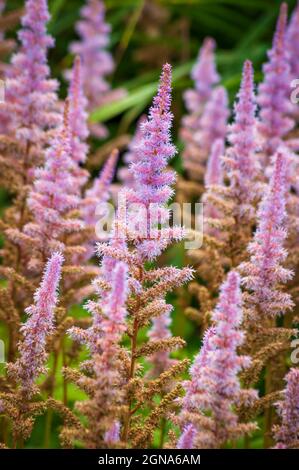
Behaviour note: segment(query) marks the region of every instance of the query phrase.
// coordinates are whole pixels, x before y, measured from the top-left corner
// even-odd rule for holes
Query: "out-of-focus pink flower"
[[[281,418],[281,424],[275,427],[275,431],[274,436],[277,443],[276,448],[284,449],[291,448],[298,448],[299,444],[299,369],[293,368],[288,373],[286,377],[286,387],[284,391],[284,395],[283,400],[278,403],[277,406],[278,413]]]
[[[264,78],[263,82],[259,85],[257,101],[260,107],[260,122],[258,126],[263,145],[263,152],[266,156],[265,165],[269,164],[269,157],[273,156],[278,147],[282,144],[283,139],[294,126],[294,121],[288,116],[292,113],[293,106],[290,100],[290,85],[291,77],[290,73],[289,54],[286,38],[287,10],[287,3],[282,3],[276,29],[274,36],[272,48],[268,53],[269,61],[263,66]]]

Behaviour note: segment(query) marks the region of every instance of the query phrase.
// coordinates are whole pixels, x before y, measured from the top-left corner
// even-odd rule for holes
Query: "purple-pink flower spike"
[[[295,79],[299,77],[299,60],[298,56],[299,40],[299,3],[298,3],[292,14],[287,30],[287,50],[288,48],[290,66],[292,79]]]
[[[263,66],[264,80],[260,85],[258,91],[258,97],[257,101],[260,107],[260,122],[258,128],[261,136],[263,147],[263,151],[266,157],[264,162],[267,166],[270,158],[275,152],[288,132],[294,127],[294,121],[288,115],[292,113],[293,106],[290,101],[290,81],[291,77],[290,72],[289,55],[286,38],[287,8],[287,3],[282,3],[272,47],[268,54],[269,61]]]
[[[127,188],[134,188],[135,180],[130,168],[132,164],[138,162],[138,157],[137,150],[141,142],[142,136],[142,128],[141,130],[142,125],[146,120],[146,116],[142,116],[138,121],[135,134],[132,138],[128,147],[128,151],[125,154],[123,158],[124,162],[127,165],[124,167],[119,169],[118,173],[118,177],[123,184]]]
[[[65,109],[64,125],[57,133],[46,153],[45,162],[44,166],[35,170],[35,175],[34,186],[28,198],[28,204],[34,216],[34,224],[29,224],[25,227],[25,231],[38,239],[41,245],[40,247],[46,254],[58,248],[63,250],[63,244],[57,243],[57,239],[64,233],[79,230],[82,226],[81,221],[64,217],[70,210],[78,208],[80,203],[80,199],[77,195],[77,179],[74,173],[76,166],[75,162],[71,158],[69,115],[69,105],[67,101]]]
[[[299,369],[293,368],[288,373],[286,377],[286,387],[284,391],[284,396],[282,401],[277,404],[277,409],[278,413],[281,418],[281,423],[279,426],[275,426],[275,431],[274,436],[277,443],[276,448],[280,449],[295,448],[299,448]]]
[[[227,121],[229,114],[227,93],[224,87],[218,86],[213,91],[200,120],[200,130],[195,135],[195,139],[203,150],[205,154],[209,155],[213,144],[216,139],[221,139],[225,140],[227,129]]]
[[[110,26],[105,21],[105,7],[103,1],[99,0],[87,0],[86,4],[81,11],[81,18],[76,27],[78,34],[81,39],[71,45],[71,52],[80,56],[82,63],[82,75],[84,90],[86,96],[88,100],[88,109],[91,111],[103,104],[105,95],[111,89],[105,78],[108,75],[113,71],[114,67],[112,56],[106,49],[108,45],[109,41]],[[102,138],[107,135],[107,129],[102,125],[94,125],[92,129],[97,137]]]
[[[47,0],[26,0],[25,15],[22,19],[22,28],[18,35],[21,42],[21,50],[12,57],[12,66],[9,70],[9,75],[7,79],[6,96],[8,111],[11,115],[14,128],[18,139],[24,143],[29,142],[39,145],[45,141],[45,131],[55,127],[61,122],[61,117],[57,110],[57,94],[58,82],[49,78],[50,72],[47,62],[47,50],[54,45],[53,38],[46,33],[46,24],[49,19]]]
[[[107,444],[114,444],[120,441],[120,423],[119,421],[115,421],[111,426],[109,430],[105,433],[104,440]]]
[[[222,139],[218,139],[213,143],[207,166],[205,177],[205,186],[207,187],[213,185],[218,185],[223,183],[223,170],[222,165],[221,158],[224,154],[224,142]]]
[[[286,283],[293,276],[290,270],[283,268],[282,263],[287,258],[287,253],[283,246],[287,233],[284,226],[284,222],[286,218],[285,200],[288,189],[287,176],[286,174],[289,155],[286,148],[277,151],[275,160],[273,173],[267,191],[260,204],[257,215],[258,219],[257,228],[253,240],[249,245],[248,250],[251,255],[250,261],[242,263],[241,267],[247,275],[243,280],[246,287],[252,291],[252,301],[259,306],[260,314],[267,318],[276,316],[283,313],[293,305],[290,295],[277,290],[277,285]]]
[[[240,275],[232,270],[221,287],[219,301],[212,315],[214,326],[209,329],[205,337],[203,346],[190,371],[192,379],[186,383],[186,395],[183,401],[183,408],[181,414],[182,420],[186,411],[187,420],[195,412],[201,413],[206,412],[211,420],[207,430],[197,426],[196,445],[200,447],[218,447],[238,433],[242,434],[238,428],[238,418],[232,407],[238,403],[244,393],[241,389],[238,374],[244,368],[248,367],[250,362],[248,357],[238,355],[237,350],[244,340],[244,336],[240,328],[242,320],[242,300],[240,286]],[[255,391],[246,391],[246,397],[256,398]],[[196,418],[192,423],[196,428]]]
[[[253,189],[253,181],[257,173],[257,159],[256,152],[258,146],[256,142],[256,107],[254,91],[253,70],[251,62],[248,60],[244,63],[242,80],[237,102],[234,107],[235,115],[234,123],[229,126],[229,141],[231,145],[227,153],[226,164],[230,181],[230,185],[234,195],[241,204],[249,204],[256,195]]]
[[[174,146],[171,142],[170,134],[173,115],[170,111],[171,97],[171,66],[166,63],[163,67],[158,93],[154,99],[153,104],[150,110],[148,119],[141,125],[141,135],[140,144],[136,149],[136,161],[132,164],[130,168],[135,180],[135,189],[131,190],[127,192],[127,199],[129,203],[138,204],[146,210],[146,216],[141,210],[141,224],[146,225],[143,239],[136,244],[139,255],[145,259],[152,259],[160,254],[165,247],[166,239],[162,237],[158,240],[152,236],[155,227],[152,223],[152,219],[159,220],[161,224],[169,221],[169,210],[164,206],[172,195],[174,190],[171,187],[175,180],[175,175],[173,171],[165,170],[170,159],[175,155],[176,151]],[[178,239],[182,238],[182,231],[173,229],[173,239]],[[152,210],[155,211],[155,217],[151,217],[153,214]]]
[[[34,382],[38,376],[45,371],[45,363],[47,358],[46,345],[47,337],[52,333],[54,325],[54,311],[58,300],[57,293],[63,260],[63,256],[59,253],[54,253],[47,263],[43,278],[40,285],[34,296],[34,304],[25,310],[29,317],[21,329],[24,338],[19,347],[20,357],[15,364],[10,366],[10,368],[19,380],[24,393],[31,395]]]
[[[214,85],[219,82],[220,78],[216,70],[215,59],[215,49],[216,45],[214,39],[207,37],[199,51],[197,59],[191,73],[191,77],[194,82],[195,90],[187,90],[184,95],[186,106],[189,112],[194,113],[198,113],[202,107],[209,99]]]
[[[88,179],[88,172],[80,167],[81,164],[85,163],[89,147],[86,142],[89,135],[87,124],[88,115],[86,110],[87,108],[87,101],[83,91],[81,67],[81,60],[78,55],[75,59],[68,95],[70,105],[69,114],[70,138],[70,149],[72,158],[76,164],[74,171],[77,178],[77,186],[79,194],[81,189]]]
[[[170,314],[173,306],[165,304],[164,308],[167,311],[152,320],[152,326],[147,336],[153,341],[157,341],[166,339],[172,337],[169,327],[171,324],[171,319]],[[169,358],[169,351],[158,351],[151,356],[149,361],[152,365],[151,374],[152,376],[157,377],[164,371],[168,369],[172,365],[174,361]]]

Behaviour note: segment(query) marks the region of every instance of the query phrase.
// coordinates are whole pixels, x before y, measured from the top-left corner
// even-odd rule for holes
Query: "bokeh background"
[[[93,118],[104,123],[109,127],[109,136],[105,141],[92,141],[92,152],[98,156],[88,163],[93,176],[97,173],[109,149],[121,142],[125,142],[134,132],[137,118],[145,112],[155,91],[162,64],[168,61],[173,65],[174,90],[173,97],[174,129],[173,136],[178,149],[182,148],[178,136],[180,121],[185,112],[182,96],[184,90],[192,85],[189,75],[193,64],[204,37],[213,36],[217,44],[217,66],[232,103],[238,90],[242,65],[245,59],[249,58],[253,62],[255,70],[255,81],[259,82],[262,78],[261,65],[266,60],[266,52],[270,46],[281,0],[106,0],[107,21],[112,27],[111,40],[109,48],[115,60],[115,70],[110,79],[113,88],[124,88],[127,92],[127,96],[96,111]],[[61,83],[60,95],[63,99],[66,95],[66,84],[63,74],[65,70],[71,67],[73,58],[68,51],[68,46],[76,37],[74,26],[79,16],[80,8],[84,5],[84,0],[48,0],[52,17],[48,31],[55,37],[56,47],[50,51],[49,59],[52,73]],[[182,336],[187,342],[187,347],[184,352],[178,352],[179,356],[193,357],[200,344],[200,336],[196,326],[186,319],[183,313],[184,305],[176,293],[169,300],[175,304],[173,323],[173,334]],[[43,447],[44,417],[40,417],[27,447]],[[163,262],[182,265],[185,254],[182,246],[178,245],[170,250]],[[7,0],[7,11],[14,11],[22,8],[25,3],[21,0]],[[0,188],[0,213],[9,203],[9,196]],[[74,387],[70,387],[70,400],[74,402],[85,396]],[[178,172],[182,171],[179,151],[172,164]],[[57,432],[50,436],[50,447],[59,447]],[[262,439],[257,433],[251,447],[262,447]],[[73,309],[73,314],[79,316],[86,315],[80,306]],[[58,376],[57,398],[62,394],[61,380]],[[9,32],[8,37],[16,38],[17,27]],[[58,428],[60,424],[59,418],[54,416],[54,428]],[[295,6],[296,0],[288,0],[290,11]],[[184,302],[189,303],[186,295]],[[0,374],[4,368],[0,365]]]

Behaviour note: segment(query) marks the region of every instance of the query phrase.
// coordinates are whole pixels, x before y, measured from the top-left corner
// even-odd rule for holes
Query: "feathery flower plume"
[[[291,73],[292,78],[295,79],[299,77],[299,60],[298,56],[299,38],[299,5],[298,3],[292,14],[287,30],[287,49],[288,49]]]
[[[213,191],[214,185],[223,186],[223,168],[221,159],[224,154],[224,143],[223,139],[217,139],[212,146],[210,155],[208,160],[207,169],[205,175],[205,185],[206,191]],[[210,219],[218,219],[220,216],[219,210],[212,203],[208,201],[205,193],[202,198],[202,202],[204,203],[204,217]],[[210,226],[206,222],[205,227],[205,233],[218,237],[220,231]]]
[[[280,449],[295,448],[299,449],[299,369],[292,368],[288,373],[285,379],[286,381],[286,387],[284,391],[284,395],[283,400],[277,403],[277,411],[281,419],[281,424],[274,427],[274,435],[276,443],[276,448]]]
[[[232,146],[228,149],[225,161],[230,183],[230,196],[238,201],[236,209],[240,212],[241,217],[250,206],[256,195],[256,188],[254,188],[254,181],[257,177],[257,173],[258,169],[256,152],[258,146],[256,140],[256,128],[257,124],[256,117],[256,107],[254,91],[253,70],[251,62],[248,60],[244,63],[242,80],[237,102],[234,105],[235,116],[234,123],[229,126],[229,141]]]
[[[211,150],[213,139],[221,138],[225,139],[225,129],[223,130],[223,118],[226,123],[228,109],[224,110],[223,106],[227,109],[225,90],[221,87],[213,88],[219,81],[219,76],[216,70],[214,53],[215,43],[213,39],[207,37],[198,55],[198,60],[193,69],[192,76],[195,82],[195,90],[188,90],[185,94],[185,101],[189,114],[183,118],[182,124],[181,137],[184,143],[185,147],[183,154],[183,162],[189,178],[192,180],[202,182],[204,173],[204,167]]]
[[[278,288],[279,285],[284,284],[292,278],[292,272],[281,265],[287,257],[287,253],[283,246],[287,233],[284,227],[284,222],[286,218],[286,194],[288,187],[286,176],[288,156],[288,151],[285,149],[280,149],[275,156],[274,169],[268,189],[260,204],[257,216],[258,220],[257,228],[254,236],[254,240],[249,244],[248,250],[251,256],[250,261],[241,264],[241,270],[246,273],[242,283],[251,291],[250,298],[254,312],[254,305],[258,310],[255,314],[255,320],[259,318],[270,318],[283,313],[292,307],[293,303],[289,294],[281,292]]]
[[[128,147],[128,151],[124,155],[123,159],[126,166],[119,169],[118,173],[118,177],[125,187],[130,188],[134,188],[134,176],[130,170],[131,164],[138,162],[138,155],[137,150],[141,142],[142,136],[142,124],[146,121],[146,116],[142,116],[138,121],[135,134],[132,138]]]
[[[74,173],[74,169],[76,164],[71,157],[71,138],[69,120],[69,102],[67,101],[65,106],[64,119],[64,123],[62,127],[56,134],[52,141],[51,146],[46,152],[46,157],[44,166],[35,170],[35,177],[34,186],[29,196],[28,205],[34,216],[34,222],[27,224],[24,230],[26,234],[36,239],[36,251],[42,253],[46,257],[52,252],[58,250],[64,250],[64,245],[61,241],[62,234],[66,234],[78,231],[82,228],[82,222],[78,219],[68,217],[69,212],[79,207],[80,199],[77,194],[77,179]]]
[[[18,35],[21,42],[20,51],[12,57],[12,67],[9,72],[6,85],[6,93],[7,111],[11,116],[17,139],[22,143],[29,143],[38,146],[48,141],[47,131],[56,127],[61,121],[60,115],[57,111],[57,97],[56,93],[58,86],[57,81],[49,78],[50,72],[47,62],[47,50],[55,45],[53,38],[46,33],[46,24],[50,18],[46,0],[26,0],[25,15],[22,19],[22,28]]]
[[[191,380],[185,384],[186,395],[183,401],[183,407],[180,418],[185,427],[179,445],[189,430],[189,426],[193,425],[196,431],[193,444],[195,448],[218,448],[228,441],[236,439],[245,434],[252,432],[256,426],[252,423],[240,423],[234,407],[241,403],[243,399],[251,401],[256,399],[256,392],[252,390],[242,390],[240,384],[238,376],[241,370],[248,367],[250,363],[249,357],[238,355],[237,350],[243,343],[244,335],[240,328],[242,320],[242,303],[240,285],[240,276],[232,270],[228,275],[226,282],[221,287],[220,296],[217,306],[212,315],[214,326],[209,329],[205,336],[203,346],[191,369]]]
[[[212,92],[213,86],[219,82],[220,78],[216,70],[215,59],[215,55],[214,55],[216,44],[213,38],[207,37],[204,41],[202,46],[199,51],[197,59],[191,73],[191,77],[194,82],[194,90],[190,89],[185,92],[184,97],[187,109],[190,113],[194,113],[198,116],[203,106],[209,99]]]
[[[45,372],[45,365],[47,357],[46,346],[47,337],[53,332],[54,324],[54,312],[57,302],[57,293],[63,260],[63,256],[59,253],[54,253],[47,263],[40,286],[34,296],[34,304],[25,310],[29,317],[21,329],[23,335],[23,339],[19,345],[20,358],[13,364],[8,364],[9,373],[13,375],[20,384],[24,394],[30,396],[34,391],[34,383],[40,374]]]
[[[85,143],[89,135],[89,131],[87,125],[87,120],[88,116],[86,111],[87,107],[87,100],[84,95],[82,80],[81,60],[78,55],[75,59],[68,95],[70,107],[69,112],[70,140],[70,145],[71,157],[77,165],[74,170],[75,173],[78,178],[77,187],[79,193],[86,182],[88,178],[88,172],[80,167],[80,165],[85,163],[88,151],[88,145]]]
[[[114,66],[112,56],[106,49],[109,43],[110,26],[105,21],[105,7],[102,0],[87,0],[86,4],[81,10],[81,18],[76,27],[80,40],[71,44],[71,52],[80,56],[82,63],[82,76],[84,91],[88,101],[88,109],[90,112],[94,110],[107,102],[116,100],[125,93],[121,90],[110,91],[110,86],[106,80],[106,76],[112,73]],[[107,130],[103,125],[97,124],[91,124],[91,131],[96,137],[103,138],[107,136]]]
[[[263,147],[262,149],[265,156],[265,165],[268,165],[269,159],[280,145],[288,133],[294,126],[294,121],[288,116],[292,113],[293,106],[290,101],[290,82],[291,78],[289,60],[289,55],[286,38],[287,8],[287,3],[282,3],[276,29],[274,36],[272,48],[268,53],[268,57],[269,61],[263,66],[264,77],[264,81],[259,85],[257,101],[260,107],[260,122],[258,127],[261,137]]]

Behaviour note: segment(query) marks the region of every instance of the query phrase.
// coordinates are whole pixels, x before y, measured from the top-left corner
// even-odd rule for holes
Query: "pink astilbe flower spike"
[[[281,419],[281,424],[274,427],[274,435],[276,443],[276,448],[280,449],[295,448],[299,448],[299,369],[293,368],[287,373],[286,380],[286,387],[284,391],[284,396],[282,401],[277,404],[277,411]]]
[[[256,135],[257,120],[256,119],[256,107],[254,91],[253,70],[251,62],[247,60],[244,64],[242,80],[240,90],[238,94],[238,100],[234,106],[235,118],[233,124],[229,126],[229,141],[231,145],[227,152],[225,162],[230,182],[230,195],[238,201],[238,209],[241,214],[247,211],[256,195],[256,190],[254,182],[257,176],[258,168],[257,157],[256,153],[258,147]]]
[[[47,256],[49,252],[59,249],[64,250],[64,245],[59,240],[63,234],[74,232],[82,228],[82,222],[78,219],[66,217],[70,210],[79,209],[80,199],[77,194],[77,178],[74,173],[77,164],[72,160],[71,155],[69,116],[69,103],[67,102],[65,106],[65,110],[64,123],[62,127],[57,133],[46,153],[45,165],[35,171],[34,187],[29,196],[28,205],[34,216],[34,223],[30,223],[25,227],[24,232],[36,238],[37,247]]]
[[[171,68],[170,64],[164,64],[157,95],[150,110],[148,120],[142,124],[140,144],[136,149],[136,162],[132,163],[130,168],[135,180],[135,189],[127,191],[127,202],[134,205],[134,225],[140,224],[137,228],[143,227],[143,235],[137,239],[136,247],[139,254],[144,260],[156,258],[174,238],[178,240],[184,236],[182,229],[174,227],[163,234],[162,230],[157,229],[158,225],[157,221],[162,225],[169,222],[169,211],[165,206],[173,194],[171,186],[175,180],[174,172],[166,169],[168,162],[175,154],[176,150],[170,139],[170,132],[173,115],[170,111],[171,97]],[[135,209],[139,205],[139,212]]]
[[[203,448],[209,447],[218,448],[229,440],[237,438],[255,429],[255,424],[249,423],[243,424],[239,422],[238,417],[233,407],[241,402],[245,396],[247,401],[256,399],[256,392],[252,390],[242,390],[238,376],[241,371],[249,366],[251,360],[246,356],[238,355],[237,349],[243,344],[244,335],[240,328],[242,320],[242,302],[240,286],[240,276],[232,270],[228,275],[226,282],[221,287],[220,296],[217,306],[212,315],[214,326],[206,333],[203,346],[190,371],[191,375],[191,380],[185,384],[186,395],[183,401],[183,407],[180,418],[184,426],[192,424],[196,430],[196,435],[194,441],[194,447]],[[187,431],[184,427],[183,434]]]
[[[138,154],[137,150],[141,142],[142,136],[142,124],[146,121],[146,116],[142,116],[138,121],[135,135],[132,138],[128,147],[128,151],[125,154],[123,158],[124,162],[127,165],[124,167],[119,169],[118,173],[118,177],[125,187],[130,188],[134,188],[134,184],[135,182],[134,177],[130,169],[131,165],[138,161]]]
[[[187,424],[183,430],[183,431],[178,441],[177,446],[178,449],[194,449],[195,445],[194,443],[196,436],[197,432],[195,426],[192,424]]]
[[[298,56],[299,38],[299,3],[298,3],[294,10],[291,17],[287,30],[287,47],[288,49],[291,73],[292,78],[295,79],[299,77],[299,60]]]
[[[151,340],[156,341],[166,339],[171,337],[171,333],[169,328],[171,324],[171,319],[170,314],[172,310],[172,306],[165,304],[163,308],[167,310],[164,314],[160,315],[152,320],[152,326],[148,334],[148,336]],[[148,359],[152,365],[151,374],[154,377],[158,377],[161,373],[169,368],[175,361],[169,358],[169,352],[165,351],[158,351]]]
[[[288,115],[292,113],[293,106],[290,100],[290,84],[291,78],[289,60],[289,55],[286,38],[287,8],[287,3],[282,3],[276,29],[274,36],[272,48],[268,53],[269,61],[263,66],[264,78],[263,82],[259,85],[257,101],[260,107],[260,122],[258,127],[261,137],[265,159],[265,165],[268,165],[269,159],[274,153],[290,130],[294,127],[294,121]]]
[[[86,141],[89,135],[87,124],[88,115],[86,110],[87,108],[87,100],[84,95],[82,81],[81,60],[78,55],[75,59],[68,95],[70,105],[69,114],[71,157],[77,165],[75,168],[75,173],[78,179],[77,188],[79,192],[86,182],[88,178],[88,172],[80,167],[80,165],[85,163],[89,147],[86,143]]]
[[[124,95],[124,90],[119,90],[111,91],[110,86],[106,80],[107,75],[111,74],[114,68],[113,60],[111,55],[106,49],[109,43],[110,26],[105,21],[105,6],[103,0],[87,0],[85,5],[81,10],[81,18],[76,27],[80,40],[71,44],[71,52],[80,56],[82,63],[82,75],[84,91],[88,101],[88,110],[91,111],[110,101],[115,101]],[[103,138],[107,136],[107,130],[105,126],[98,124],[92,124],[91,131],[96,137]]]
[[[54,312],[57,301],[57,291],[62,269],[63,257],[60,253],[54,253],[47,263],[40,286],[34,296],[34,304],[25,310],[29,317],[21,329],[23,335],[23,339],[19,345],[20,358],[13,364],[8,364],[9,371],[19,382],[24,393],[30,396],[34,391],[34,383],[40,374],[45,372],[45,365],[47,357],[46,344],[47,337],[53,332],[54,326]]]
[[[259,312],[258,317],[262,315],[265,319],[284,313],[294,305],[289,294],[281,292],[278,288],[279,284],[284,284],[293,277],[293,273],[289,270],[284,268],[282,265],[287,256],[287,251],[282,247],[287,236],[287,232],[284,226],[286,218],[285,201],[287,192],[289,188],[287,181],[287,166],[289,155],[287,149],[282,149],[277,152],[274,162],[274,170],[269,185],[268,189],[260,204],[257,216],[258,218],[257,228],[253,240],[249,245],[248,250],[251,255],[250,261],[241,264],[241,269],[245,274],[243,281],[244,285],[252,292],[251,297],[252,305],[257,306]]]
[[[199,113],[202,107],[209,99],[212,92],[213,86],[219,82],[220,78],[216,70],[215,59],[215,54],[214,54],[216,45],[213,38],[207,37],[204,41],[202,46],[199,51],[197,59],[191,73],[191,77],[194,82],[194,90],[187,90],[184,95],[187,110],[191,113]]]
[[[49,78],[50,72],[47,62],[47,50],[55,44],[53,38],[46,33],[46,24],[49,19],[47,0],[27,0],[25,6],[25,15],[22,19],[22,28],[18,35],[21,42],[20,51],[12,57],[12,66],[9,70],[9,76],[6,82],[6,97],[7,111],[11,117],[16,136],[23,144],[29,142],[39,146],[47,140],[47,131],[57,126],[61,121],[61,117],[57,107],[57,94],[58,82]]]
[[[227,128],[227,121],[229,114],[227,93],[224,87],[220,86],[214,89],[209,100],[200,121],[200,130],[195,134],[195,138],[200,146],[204,149],[206,154],[209,155],[213,144],[216,139],[225,139]]]
[[[220,216],[220,210],[216,207],[208,200],[207,195],[209,191],[213,191],[213,186],[217,185],[219,186],[223,185],[223,177],[224,177],[222,161],[221,159],[224,154],[224,143],[223,139],[217,139],[212,146],[211,153],[208,160],[207,169],[205,175],[205,186],[207,193],[203,194],[202,201],[204,204],[204,217],[211,219],[218,219]],[[205,224],[204,231],[209,234],[217,237],[219,235],[219,231],[208,224]]]
[[[193,69],[192,74],[195,84],[195,90],[187,90],[184,97],[189,114],[183,117],[182,123],[181,136],[184,143],[183,162],[190,179],[203,182],[204,168],[210,152],[213,138],[224,138],[225,134],[220,116],[222,113],[221,104],[221,91],[215,92],[214,86],[218,83],[220,78],[216,70],[214,53],[215,47],[215,41],[211,38],[206,38],[198,56],[198,60]],[[216,135],[211,128],[219,128],[220,133]],[[213,127],[213,120],[219,118]],[[198,137],[203,133],[203,139]],[[223,114],[227,114],[227,109]],[[219,114],[216,112],[218,107]],[[225,96],[222,97],[225,101]]]
[[[97,178],[94,181],[91,187],[87,191],[83,203],[83,207],[84,219],[87,225],[94,227],[96,223],[100,217],[100,204],[105,203],[109,200],[110,194],[110,187],[113,179],[118,158],[119,154],[118,150],[114,149],[112,152]],[[97,214],[95,213],[98,205],[98,210]]]
[[[122,262],[116,262],[113,271],[108,273],[110,280],[108,292],[102,295],[101,282],[97,290],[99,297],[98,301],[87,303],[86,308],[91,313],[93,320],[92,326],[87,330],[73,327],[69,332],[71,336],[77,340],[86,344],[91,352],[92,359],[86,367],[92,367],[94,374],[93,379],[86,378],[86,382],[94,391],[92,398],[77,405],[88,417],[90,430],[88,438],[90,447],[97,447],[100,440],[109,443],[115,443],[119,438],[120,425],[117,420],[112,423],[113,415],[109,415],[122,400],[124,391],[120,370],[120,363],[119,356],[121,339],[126,329],[126,318],[127,312],[125,306],[128,293],[128,270],[126,264]],[[84,383],[85,378],[81,377],[82,383]]]

